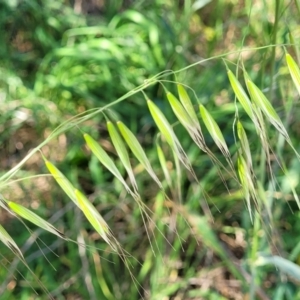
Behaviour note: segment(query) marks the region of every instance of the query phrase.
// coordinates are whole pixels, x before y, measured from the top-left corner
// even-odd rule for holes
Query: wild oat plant
[[[226,54],[215,59],[224,59],[229,81],[228,91],[234,91],[234,117],[228,120],[232,127],[232,137],[224,136],[215,113],[203,104],[191,87],[169,79],[183,71],[172,72],[166,71],[148,80],[119,99],[105,106],[86,111],[64,122],[57,128],[36,148],[31,151],[21,162],[0,178],[0,187],[3,191],[16,180],[16,175],[33,155],[39,152],[42,157],[49,172],[61,189],[83,214],[93,229],[109,247],[105,250],[117,255],[131,278],[136,294],[133,298],[156,299],[170,299],[165,297],[178,293],[178,299],[226,299],[224,298],[210,298],[211,294],[205,294],[204,290],[191,288],[191,278],[186,277],[181,281],[170,281],[168,271],[172,269],[163,256],[167,247],[170,254],[173,249],[188,248],[180,227],[184,226],[188,227],[192,237],[204,247],[212,251],[229,272],[231,280],[238,282],[241,291],[251,299],[269,299],[269,294],[263,284],[261,269],[268,265],[275,267],[284,282],[288,277],[293,281],[300,280],[300,268],[295,261],[300,252],[298,246],[291,257],[277,250],[275,239],[276,231],[273,217],[276,195],[283,195],[291,194],[300,208],[300,203],[296,190],[297,181],[289,171],[289,163],[284,156],[284,151],[293,151],[295,159],[299,160],[300,156],[289,134],[288,127],[294,104],[294,99],[290,99],[286,106],[285,114],[277,115],[278,108],[274,107],[266,94],[252,80],[240,62],[234,70],[227,66]],[[98,159],[103,169],[107,169],[118,181],[132,203],[137,207],[144,224],[144,228],[148,241],[147,247],[141,246],[145,252],[144,261],[137,261],[126,249],[93,202],[73,183],[43,153],[43,148],[51,140],[70,130],[82,132],[82,144],[85,144],[91,155]],[[233,257],[229,250],[221,243],[211,225],[215,221],[211,210],[219,206],[215,200],[219,197],[228,202],[233,197],[243,199],[248,211],[249,230],[246,234],[248,241],[246,253],[242,262]],[[126,105],[125,100],[138,93],[143,97],[158,131],[153,138],[153,146],[157,151],[157,157],[148,157],[136,134],[130,130],[126,120],[115,119],[112,109],[115,105]],[[97,246],[88,244],[83,240],[73,240],[52,224],[25,207],[1,196],[0,200],[1,208],[21,221],[34,236],[23,220],[29,221],[38,227],[55,235],[66,243],[76,243],[79,247],[79,252],[88,250],[99,259]],[[31,273],[37,285],[32,283],[32,289],[43,298],[56,299],[55,292],[49,290],[46,283],[31,270],[20,248],[4,227],[0,225],[0,240]],[[111,143],[118,158],[114,159],[101,143],[90,135],[82,131],[82,125],[97,115],[102,115],[105,122]],[[147,97],[147,88],[157,85],[161,87],[165,94],[165,100],[171,108],[177,120],[170,122],[163,110],[151,99]],[[150,208],[144,199],[150,196],[144,194],[144,189],[137,178],[144,172],[155,183],[156,189],[151,197],[155,198],[155,204]],[[105,276],[100,271],[97,273],[103,299],[122,299],[121,288],[117,293],[112,285],[105,283]],[[300,95],[300,70],[290,54],[285,53],[286,62],[285,67]],[[206,177],[201,178],[201,160],[210,162],[210,171],[213,177],[220,180],[215,188],[207,190]],[[198,149],[199,158],[187,152],[176,131],[184,129]],[[190,186],[203,213],[194,213],[185,203],[187,192],[186,183]],[[160,169],[158,173],[153,166],[154,159],[160,162]],[[261,240],[267,240],[269,246],[261,247]],[[156,263],[166,264],[164,273]],[[100,299],[90,288],[91,298]],[[7,268],[6,258],[2,256],[2,266]],[[154,274],[149,276],[150,268]],[[222,113],[221,105],[217,110]],[[162,221],[165,214],[169,217]],[[155,282],[155,278],[163,282]],[[266,234],[262,238],[262,231]]]

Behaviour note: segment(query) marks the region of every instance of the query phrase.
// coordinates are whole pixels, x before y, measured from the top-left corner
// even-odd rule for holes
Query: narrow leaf
[[[31,222],[39,227],[44,229],[56,235],[61,238],[66,239],[65,235],[54,227],[54,226],[37,215],[28,209],[19,204],[9,201],[7,203],[11,210],[19,216]]]
[[[232,73],[229,69],[227,73],[230,81],[230,83],[237,98],[241,104],[245,111],[252,120],[253,120],[253,116],[252,105],[250,100],[248,96],[243,88],[233,73]]]
[[[250,198],[250,191],[252,182],[247,170],[247,166],[243,158],[244,157],[239,156],[238,159],[238,172],[243,190],[244,195],[249,212],[251,220],[252,221],[253,221],[252,216],[252,212]]]
[[[133,170],[132,169],[129,158],[128,152],[122,139],[112,122],[107,122],[107,126],[111,139],[120,159],[124,166],[129,176],[132,185],[135,191],[139,190],[138,189]]]
[[[290,54],[286,54],[286,60],[288,67],[290,73],[294,83],[298,91],[298,92],[300,96],[300,72],[299,68],[294,60],[291,56]]]
[[[123,178],[116,166],[112,160],[99,144],[89,135],[88,134],[84,134],[84,138],[87,144],[87,145],[93,153],[106,168],[121,182],[127,191],[131,194],[133,194],[129,187]]]
[[[156,183],[158,184],[161,189],[162,185],[160,181],[153,170],[151,164],[146,155],[142,147],[135,136],[129,129],[129,128],[120,121],[119,122],[118,120],[117,125],[124,139],[131,150],[132,152],[145,169]]]
[[[191,130],[194,126],[194,123],[190,117],[185,109],[179,101],[172,93],[168,92],[166,94],[169,102],[173,111],[180,122],[186,129],[191,128]]]
[[[16,255],[20,258],[25,261],[23,255],[21,251],[17,245],[11,237],[4,228],[0,225],[0,240]]]
[[[300,267],[296,264],[282,257],[278,256],[274,255],[276,256],[265,257],[261,256],[259,257],[257,262],[259,265],[272,264],[278,268],[281,271],[292,277],[297,280],[300,280]]]
[[[162,135],[164,136],[167,142],[173,150],[176,149],[176,139],[175,135],[171,126],[164,115],[161,111],[151,100],[147,100],[148,107],[153,118]]]
[[[165,177],[169,187],[172,188],[172,182],[169,170],[168,169],[166,161],[165,156],[162,149],[161,148],[157,142],[157,150],[158,156],[160,163],[161,166]]]
[[[253,166],[252,163],[252,158],[249,144],[247,136],[245,131],[240,121],[238,121],[237,124],[237,130],[239,139],[241,143],[242,151],[243,154],[245,159],[246,159],[247,164],[252,171]]]
[[[255,103],[262,111],[266,117],[280,133],[284,136],[287,141],[290,141],[289,136],[284,126],[272,105],[261,91],[254,83],[249,80],[248,81],[248,86],[250,94],[252,99]]]
[[[183,85],[178,84],[177,87],[180,100],[185,109],[190,117],[194,123],[196,126],[196,124],[200,127],[199,121],[198,120],[197,115],[195,111],[192,103],[188,94],[185,89]]]
[[[230,153],[228,149],[227,145],[220,129],[218,125],[207,110],[206,110],[204,106],[200,104],[199,106],[201,115],[204,123],[208,131],[212,137],[218,147],[221,151],[225,157],[230,158]]]
[[[179,121],[185,128],[188,132],[191,137],[200,149],[205,152],[209,152],[208,151],[198,120],[194,121],[180,102],[174,95],[169,92],[167,92],[167,97],[172,109],[174,112]]]
[[[173,151],[182,163],[189,171],[193,173],[193,171],[188,158],[182,147],[173,130],[171,126],[163,114],[160,110],[152,101],[148,99],[147,102],[150,112],[157,126],[161,133],[166,139],[167,142]]]
[[[110,240],[111,235],[108,224],[105,221],[101,216],[96,209],[85,196],[85,195],[80,192],[79,190],[75,190],[75,194],[80,208],[90,223],[99,234],[111,247],[115,249],[115,245],[113,244],[111,238]]]
[[[61,187],[73,202],[77,205],[78,205],[77,202],[76,197],[74,193],[75,188],[74,187],[66,177],[54,166],[51,162],[44,158],[45,163],[48,169],[53,176],[56,181]]]

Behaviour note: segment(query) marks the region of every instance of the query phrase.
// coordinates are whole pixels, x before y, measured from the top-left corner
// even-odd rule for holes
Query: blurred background
[[[232,130],[235,112],[234,96],[228,81],[225,62],[234,73],[238,59],[242,58],[244,65],[252,79],[267,95],[285,121],[295,146],[299,149],[299,104],[288,115],[284,105],[297,98],[284,63],[284,48],[279,46],[254,49],[240,53],[239,49],[285,44],[291,42],[290,31],[296,40],[299,36],[299,2],[283,0],[271,1],[247,0],[156,0],[150,1],[110,0],[1,0],[0,5],[0,173],[4,174],[24,158],[28,152],[44,141],[57,126],[77,114],[109,104],[157,74],[166,70],[176,71],[207,58],[214,58],[163,79],[170,81],[175,80],[190,86],[201,103],[205,104],[217,121],[233,154],[235,150]],[[298,244],[299,212],[289,189],[285,187],[286,177],[277,170],[279,190],[272,202],[272,224],[251,224],[247,209],[238,187],[229,181],[229,193],[209,159],[198,149],[182,128],[176,127],[176,133],[193,164],[196,173],[209,198],[205,199],[199,186],[186,173],[182,174],[182,202],[166,200],[158,188],[136,161],[132,161],[143,200],[152,211],[153,222],[144,223],[138,208],[119,183],[89,152],[84,145],[82,131],[93,135],[114,160],[125,177],[124,168],[118,160],[107,131],[105,117],[100,114],[52,140],[42,148],[43,154],[51,161],[78,187],[85,192],[107,222],[123,248],[132,255],[132,275],[138,280],[136,284],[120,258],[114,254],[62,191],[49,176],[31,176],[47,173],[40,153],[33,155],[7,186],[0,188],[4,197],[17,202],[33,210],[77,242],[103,249],[98,251],[60,240],[54,236],[26,223],[33,233],[29,233],[21,223],[2,210],[0,214],[0,221],[21,248],[30,267],[56,299],[186,299],[300,299],[299,282],[283,274],[271,265],[257,266],[253,263],[256,252],[279,254],[296,263],[300,262],[300,244]],[[138,93],[111,107],[110,113],[115,120],[121,120],[134,132],[147,153],[159,178],[163,178],[155,147],[157,131],[142,94]],[[0,294],[2,299],[48,299],[26,268],[1,243]],[[167,102],[162,85],[156,84],[146,89],[144,93],[160,107],[171,123],[176,120]],[[241,115],[248,131],[255,163],[259,166],[260,152],[254,127],[245,115]],[[300,166],[288,146],[284,151],[286,165],[297,184]],[[176,176],[170,150],[163,145],[170,173]],[[276,149],[279,137],[270,129],[270,145]],[[224,160],[207,134],[207,143],[220,160]],[[207,200],[211,215],[205,217],[201,204]],[[287,50],[297,58],[297,47],[286,46]],[[176,86],[169,82],[164,83],[175,94]],[[267,190],[269,183],[266,175],[262,187]],[[31,236],[40,237],[37,245]],[[29,284],[40,293],[37,297]],[[197,101],[191,92],[192,100],[196,105]],[[146,228],[150,235],[147,239]]]

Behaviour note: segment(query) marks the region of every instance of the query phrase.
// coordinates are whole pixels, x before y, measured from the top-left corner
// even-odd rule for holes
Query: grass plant
[[[0,232],[1,248],[0,291],[1,299],[221,299],[300,299],[300,243],[296,241],[299,225],[299,158],[298,125],[300,82],[296,25],[298,2],[281,0],[270,2],[230,0],[218,1],[155,1],[150,5],[144,1],[110,1],[104,6],[91,2],[89,7],[75,1],[73,5],[61,0],[48,2],[42,9],[38,1],[4,1],[0,6],[3,41],[13,40],[1,46],[0,72],[0,95],[2,102],[0,121],[0,152],[5,159],[1,162],[0,185]],[[224,11],[232,14],[230,19],[224,19]]]

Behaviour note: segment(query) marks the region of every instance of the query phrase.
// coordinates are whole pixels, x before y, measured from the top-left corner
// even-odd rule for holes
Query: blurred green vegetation
[[[240,117],[247,131],[255,165],[273,218],[268,219],[266,208],[259,208],[253,225],[239,188],[233,180],[226,178],[227,190],[212,163],[194,144],[183,129],[175,124],[177,134],[192,163],[201,187],[186,172],[181,173],[182,198],[164,182],[171,200],[167,199],[133,158],[132,162],[143,200],[152,211],[153,222],[143,220],[139,209],[120,184],[85,148],[82,131],[94,136],[115,161],[122,174],[126,172],[117,157],[106,128],[106,115],[113,120],[121,120],[134,132],[144,148],[159,178],[164,178],[158,161],[155,144],[157,132],[142,93],[136,93],[113,106],[104,114],[98,114],[49,142],[42,149],[43,154],[57,166],[74,184],[85,192],[109,225],[120,244],[131,255],[132,275],[128,271],[123,262],[95,232],[79,210],[72,204],[49,176],[27,177],[47,172],[40,154],[34,155],[16,175],[14,179],[22,179],[0,189],[6,198],[31,208],[71,238],[87,247],[59,240],[54,236],[26,223],[35,234],[29,233],[22,224],[2,209],[0,221],[21,248],[30,267],[56,299],[212,299],[300,299],[299,281],[264,261],[261,265],[256,265],[256,255],[278,255],[300,265],[300,245],[298,239],[300,225],[299,212],[288,183],[290,179],[275,165],[273,170],[276,177],[275,189],[262,157],[254,126],[244,113]],[[284,50],[280,45],[290,43],[290,31],[296,42],[299,38],[299,1],[201,0],[190,1],[70,0],[1,0],[0,5],[0,160],[1,175],[13,168],[32,149],[45,140],[56,127],[73,116],[111,103],[157,74],[169,70],[177,71],[194,64],[193,66],[164,78],[164,85],[175,94],[176,86],[169,81],[175,80],[191,87],[200,102],[207,107],[221,128],[235,160],[236,148],[232,130],[236,107],[235,98],[228,81],[225,62],[234,73],[240,58],[252,79],[268,96],[288,129],[295,147],[299,151],[299,109],[298,100],[284,61]],[[0,293],[1,299],[48,299],[26,268],[1,244]],[[268,128],[270,146],[283,161],[296,187],[299,181],[299,162],[275,130]],[[146,89],[144,93],[160,107],[171,122],[176,121],[161,85],[157,84]],[[175,179],[176,173],[171,151],[162,143],[169,170]],[[227,163],[205,130],[204,133],[208,145],[222,163]],[[297,57],[298,47],[286,45],[287,50]],[[211,215],[203,213],[203,201],[208,202]],[[262,48],[239,52],[243,48]],[[207,57],[212,59],[196,64]],[[202,188],[208,196],[205,201]],[[32,287],[40,294],[35,295]]]

